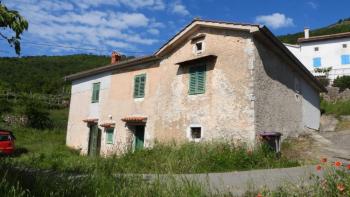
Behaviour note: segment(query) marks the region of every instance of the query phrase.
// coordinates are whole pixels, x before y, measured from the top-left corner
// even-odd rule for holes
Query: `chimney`
[[[306,27],[305,29],[304,27],[304,38],[307,39],[310,37],[310,29]]]
[[[111,57],[111,64],[115,64],[119,62],[121,59],[121,55],[118,53],[114,51],[113,50]]]

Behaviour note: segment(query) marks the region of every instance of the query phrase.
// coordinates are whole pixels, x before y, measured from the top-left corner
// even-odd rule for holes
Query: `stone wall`
[[[321,96],[322,96],[324,100],[331,102],[340,101],[350,100],[350,90],[348,88],[341,92],[338,87],[327,87],[328,93],[322,93]]]

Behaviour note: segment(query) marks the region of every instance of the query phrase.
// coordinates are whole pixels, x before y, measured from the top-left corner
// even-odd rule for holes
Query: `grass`
[[[245,145],[238,146],[231,143],[216,142],[200,143],[187,143],[179,145],[175,144],[157,144],[151,149],[147,149],[135,152],[130,152],[120,156],[114,156],[106,158],[80,156],[78,152],[70,149],[65,146],[65,133],[60,130],[39,130],[24,128],[14,128],[13,131],[17,138],[16,143],[18,149],[21,154],[8,160],[12,165],[44,169],[52,169],[66,172],[83,173],[105,168],[112,169],[114,173],[196,173],[217,172],[271,168],[290,167],[299,165],[298,161],[288,159],[284,157],[279,158],[273,153],[263,146],[250,150]]]
[[[331,114],[338,116],[345,115],[350,115],[350,101],[344,101],[330,102],[323,100],[321,100],[320,107],[322,112],[328,115]]]

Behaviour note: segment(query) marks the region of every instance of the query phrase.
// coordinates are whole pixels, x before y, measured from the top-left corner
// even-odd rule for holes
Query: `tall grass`
[[[337,116],[344,115],[350,115],[350,101],[344,101],[330,102],[323,100],[321,100],[320,107],[322,112],[326,114],[333,114]]]
[[[151,149],[146,149],[134,152],[129,152],[120,156],[113,156],[106,158],[80,156],[78,152],[70,149],[65,146],[65,134],[57,130],[49,130],[39,131],[34,129],[18,128],[13,131],[17,138],[17,148],[24,153],[15,157],[7,159],[12,165],[43,169],[48,169],[68,172],[81,173],[92,172],[101,169],[109,169],[116,173],[197,173],[218,172],[267,168],[291,167],[299,165],[297,161],[291,160],[284,157],[279,158],[265,146],[259,146],[252,150],[243,145],[238,145],[227,142],[214,142],[177,144],[173,143],[167,144],[157,144]]]

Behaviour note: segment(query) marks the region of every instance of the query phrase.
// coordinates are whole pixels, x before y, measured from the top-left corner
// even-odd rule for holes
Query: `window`
[[[194,47],[193,52],[196,54],[201,54],[204,50],[204,45],[203,41],[199,41],[195,43],[193,47]]]
[[[319,51],[319,47],[315,47],[314,50],[315,51]]]
[[[99,102],[100,85],[100,84],[99,82],[97,83],[93,83],[92,99],[92,103],[96,103]]]
[[[321,58],[319,57],[315,57],[317,58],[313,58],[313,66],[316,67],[320,67],[321,65]]]
[[[189,75],[190,73],[189,80],[189,94],[192,95],[197,94],[201,94],[205,93],[205,87],[206,81],[205,83],[206,77],[206,66],[204,65],[202,66],[193,66],[189,68]]]
[[[347,44],[343,44],[342,46],[343,48],[347,48]]]
[[[0,141],[6,141],[10,140],[10,136],[8,135],[0,135]]]
[[[142,74],[140,75],[136,75],[134,79],[134,98],[143,98],[145,93],[146,74]]]
[[[109,128],[106,128],[106,144],[113,144],[114,129],[113,127]]]
[[[341,58],[341,64],[343,65],[350,64],[350,55],[342,55]]]
[[[200,139],[202,137],[201,132],[201,127],[191,127],[191,138],[195,140],[198,139]]]

